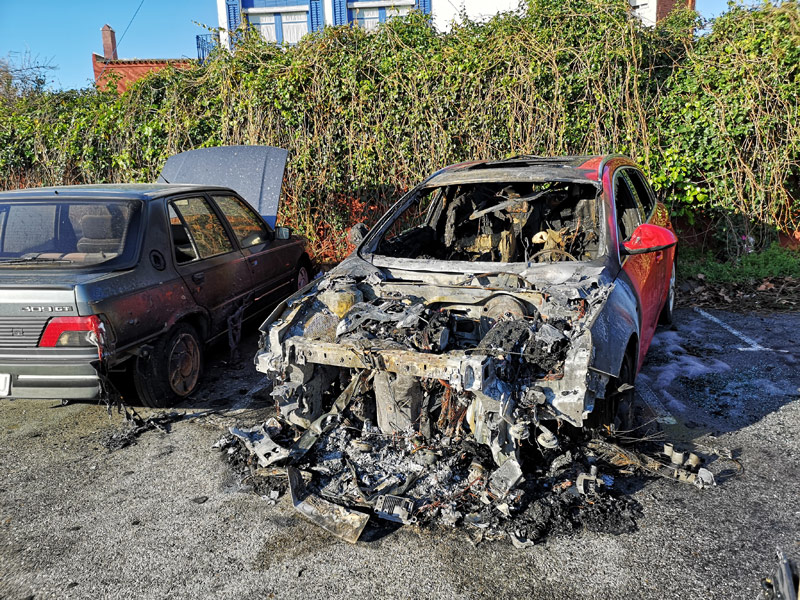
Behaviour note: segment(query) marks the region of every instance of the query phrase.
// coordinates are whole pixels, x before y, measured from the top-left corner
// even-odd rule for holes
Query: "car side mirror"
[[[651,224],[645,223],[638,226],[634,231],[630,239],[620,246],[620,253],[624,255],[633,255],[649,253],[665,250],[677,244],[677,237],[672,231],[666,228]]]
[[[347,236],[347,240],[350,244],[355,245],[359,245],[363,240],[366,236],[369,230],[366,224],[362,223],[358,223],[349,229]]]
[[[286,240],[290,239],[291,235],[291,228],[278,226],[275,230],[275,240]]]

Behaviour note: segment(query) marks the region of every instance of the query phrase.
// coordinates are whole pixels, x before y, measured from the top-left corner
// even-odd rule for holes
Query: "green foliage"
[[[758,281],[766,277],[791,277],[800,279],[800,251],[792,250],[781,247],[778,243],[774,243],[764,251],[745,254],[735,261],[726,261],[717,259],[713,253],[691,249],[681,250],[678,272],[680,278],[693,277],[701,273],[710,283],[750,283]]]
[[[529,0],[518,12],[501,14],[484,24],[463,23],[444,36],[432,29],[426,16],[416,13],[384,24],[372,35],[353,27],[326,28],[291,48],[267,44],[253,31],[242,31],[233,54],[218,49],[204,66],[153,73],[123,94],[90,90],[34,93],[0,106],[0,186],[154,180],[167,157],[184,149],[225,144],[270,144],[290,149],[281,220],[310,238],[316,254],[335,258],[347,250],[343,234],[352,222],[375,219],[402,192],[432,171],[457,161],[524,154],[626,153],[640,162],[676,215],[696,209],[734,211],[788,230],[799,226],[800,136],[797,114],[800,94],[800,12],[797,0],[751,8],[736,7],[713,23],[711,34],[697,37],[694,32],[700,24],[694,12],[679,11],[653,29],[632,18],[627,0]]]

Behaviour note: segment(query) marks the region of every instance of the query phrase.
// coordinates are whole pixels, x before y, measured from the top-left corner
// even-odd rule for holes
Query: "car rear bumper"
[[[12,350],[0,348],[0,398],[82,399],[94,399],[100,394],[100,380],[91,362],[98,359],[96,350],[87,348],[75,349],[48,349]]]

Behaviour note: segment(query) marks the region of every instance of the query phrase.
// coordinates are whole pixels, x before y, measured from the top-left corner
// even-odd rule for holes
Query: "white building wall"
[[[229,48],[229,35],[227,29],[227,21],[226,4],[225,0],[217,0],[218,23],[221,29],[220,34],[220,43],[223,48]]]
[[[516,10],[519,6],[519,0],[431,0],[431,9],[433,22],[437,30],[444,32],[449,30],[452,23],[461,21],[461,14],[465,13],[471,20],[480,21],[487,20],[498,13]]]
[[[658,0],[629,0],[633,11],[643,24],[648,26],[652,26],[656,25]]]
[[[333,26],[333,0],[323,0],[322,4],[323,8],[323,21],[326,26]]]

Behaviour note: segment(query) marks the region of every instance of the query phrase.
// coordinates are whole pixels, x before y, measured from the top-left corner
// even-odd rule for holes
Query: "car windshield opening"
[[[377,243],[376,254],[397,258],[502,263],[527,262],[588,261],[597,257],[600,250],[598,190],[593,184],[554,181],[539,183],[472,183],[422,189],[412,203],[394,219]]]
[[[102,264],[123,259],[132,252],[132,232],[137,225],[141,206],[140,201],[118,201],[45,200],[41,201],[0,201],[0,267],[59,267],[72,268]]]

